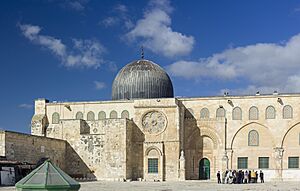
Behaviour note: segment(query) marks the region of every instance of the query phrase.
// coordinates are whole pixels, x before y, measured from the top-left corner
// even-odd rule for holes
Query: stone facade
[[[35,109],[35,114],[32,119],[32,134],[42,136],[65,140],[77,158],[67,165],[68,173],[75,175],[107,180],[133,179],[156,180],[179,180],[203,178],[201,173],[207,173],[204,178],[215,179],[215,175],[218,170],[245,168],[252,170],[258,170],[262,169],[265,173],[266,180],[293,180],[300,178],[299,162],[300,150],[299,136],[300,130],[300,94],[273,95],[235,96],[184,98],[143,99],[117,101],[75,102],[50,102],[42,99],[36,100]],[[203,159],[209,165],[204,172]],[[294,160],[294,165],[289,164],[289,160]],[[298,164],[294,166],[297,161],[298,156]]]
[[[105,180],[143,179],[147,181],[156,180],[176,180],[199,179],[204,172],[203,159],[209,164],[204,178],[214,179],[218,170],[246,168],[252,170],[258,170],[262,169],[265,173],[266,180],[292,180],[299,179],[300,133],[300,95],[296,94],[276,95],[238,96],[206,97],[200,98],[181,98],[143,99],[120,101],[79,102],[49,102],[43,98],[35,101],[35,113],[32,119],[32,135],[4,131],[0,131],[0,154],[8,160],[22,161],[34,164],[43,157],[48,157],[72,176],[94,178]]]
[[[44,137],[29,135],[26,134],[7,131],[0,131],[0,156],[5,158],[9,161],[13,161],[26,162],[30,164],[35,164],[42,158],[50,158],[56,165],[65,170],[66,170],[66,149],[67,145],[65,141],[61,140]]]

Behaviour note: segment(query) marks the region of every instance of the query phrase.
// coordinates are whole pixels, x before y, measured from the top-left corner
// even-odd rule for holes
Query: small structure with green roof
[[[59,168],[54,165],[50,160],[46,160],[43,164],[38,167],[25,177],[18,182],[15,185],[18,191],[23,191],[40,190],[38,191],[47,190],[70,191],[76,191],[80,189],[80,184],[64,172]]]

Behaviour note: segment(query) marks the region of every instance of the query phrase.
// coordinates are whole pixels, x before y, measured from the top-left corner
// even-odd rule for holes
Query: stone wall
[[[67,170],[71,175],[81,177],[97,178],[99,180],[119,180],[136,178],[141,177],[141,157],[140,155],[142,151],[141,143],[143,139],[133,122],[127,119],[110,119],[90,121],[72,119],[68,120],[61,120],[59,124],[52,125],[47,128],[47,136],[52,137],[57,137],[67,141],[70,146],[67,149],[67,157],[69,162]]]
[[[144,178],[146,181],[161,180],[179,180],[179,167],[180,145],[180,120],[178,120],[180,113],[178,104],[176,99],[172,98],[173,99],[155,99],[139,100],[135,100],[134,105],[135,111],[133,120],[140,130],[140,131],[144,133],[145,138],[143,151],[144,163]],[[148,173],[148,158],[158,158],[158,173]]]
[[[41,99],[36,101],[35,114],[32,130],[34,134],[66,140],[71,145],[67,148],[67,152],[74,152],[68,156],[72,162],[68,170],[75,175],[80,173],[84,176],[95,176],[101,179],[130,179],[143,178],[147,180],[157,179],[162,180],[180,180],[179,172],[183,172],[179,165],[180,151],[185,159],[185,179],[199,179],[199,161],[206,157],[210,162],[210,176],[213,180],[218,170],[237,169],[237,157],[248,157],[248,169],[258,170],[258,157],[269,157],[269,169],[265,170],[269,177],[280,179],[290,179],[298,169],[288,169],[288,156],[300,156],[299,149],[300,99],[300,94],[280,95],[273,95],[204,97],[200,98],[178,98],[148,99],[113,101],[75,102],[51,103]],[[159,173],[148,174],[148,157],[159,158]],[[251,130],[256,130],[259,135],[259,146],[248,146],[248,135]],[[293,117],[288,119],[283,118],[283,108],[289,105],[293,108]],[[266,109],[269,105],[275,108],[275,119],[266,119]],[[249,119],[249,110],[254,105],[258,110],[258,119]],[[240,108],[242,112],[241,119],[234,119],[234,108]],[[216,117],[217,108],[223,108],[227,114],[223,117]],[[209,110],[209,115],[206,119],[200,117],[202,108]],[[59,114],[59,123],[52,124],[52,116],[55,112]],[[128,111],[130,120],[120,119],[123,111]],[[99,112],[105,112],[106,119],[98,119]],[[89,111],[94,113],[94,119],[87,118]],[[76,118],[77,112],[82,112],[82,120]],[[188,109],[190,113],[189,117],[185,116]],[[110,116],[113,111],[114,115]]]
[[[0,145],[1,145],[0,149],[1,156],[6,158],[7,160],[14,161],[26,162],[32,164],[36,164],[40,159],[45,157],[50,158],[52,162],[64,170],[66,169],[65,156],[67,143],[65,141],[61,140],[43,137],[30,135],[26,134],[7,131],[0,131]]]
[[[217,170],[224,171],[227,167],[223,160],[225,149],[225,136],[226,138],[226,151],[228,159],[228,169],[237,169],[237,157],[248,157],[248,169],[259,171],[258,162],[258,157],[269,157],[269,169],[263,169],[266,173],[266,179],[285,180],[289,180],[300,177],[296,173],[300,169],[288,169],[288,156],[300,156],[299,150],[300,146],[299,139],[300,128],[297,126],[300,122],[300,109],[298,106],[300,103],[299,94],[293,95],[275,95],[239,96],[210,97],[196,98],[183,98],[179,99],[185,109],[192,111],[192,115],[191,119],[185,119],[184,127],[185,131],[184,144],[190,144],[185,146],[186,150],[186,167],[187,179],[192,172],[198,173],[199,157],[208,158],[211,163],[210,169],[211,177],[214,177]],[[259,136],[259,144],[256,146],[248,146],[248,135],[251,130],[257,131]],[[205,139],[201,139],[203,132],[209,132],[204,135],[215,144],[216,142],[218,147],[206,150],[211,154],[212,158],[204,153],[205,147]],[[283,108],[286,106],[291,106],[293,110],[293,117],[287,119],[283,117]],[[275,119],[266,119],[266,109],[269,105],[275,108]],[[258,119],[249,119],[249,110],[254,105],[258,110]],[[233,116],[233,109],[239,107],[242,111],[241,119],[236,120]],[[225,117],[216,117],[216,112],[219,107],[225,108],[226,113]],[[205,119],[200,117],[202,108],[207,108],[209,112],[209,117]],[[227,122],[227,134],[225,134],[225,119]],[[194,153],[190,153],[194,149]],[[215,160],[217,163],[213,164]],[[194,139],[190,136],[194,136]],[[195,140],[190,143],[191,140]]]

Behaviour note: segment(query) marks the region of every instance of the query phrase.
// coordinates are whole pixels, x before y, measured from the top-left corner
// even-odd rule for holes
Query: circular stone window
[[[144,132],[146,132],[152,134],[157,134],[163,132],[164,128],[165,129],[167,122],[167,120],[164,114],[160,112],[156,111],[150,111],[143,116],[142,120],[142,124]]]

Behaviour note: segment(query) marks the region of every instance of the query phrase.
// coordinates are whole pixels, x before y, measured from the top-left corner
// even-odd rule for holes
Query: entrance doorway
[[[210,179],[210,161],[206,158],[202,158],[199,162],[199,179],[201,180],[205,180]]]

